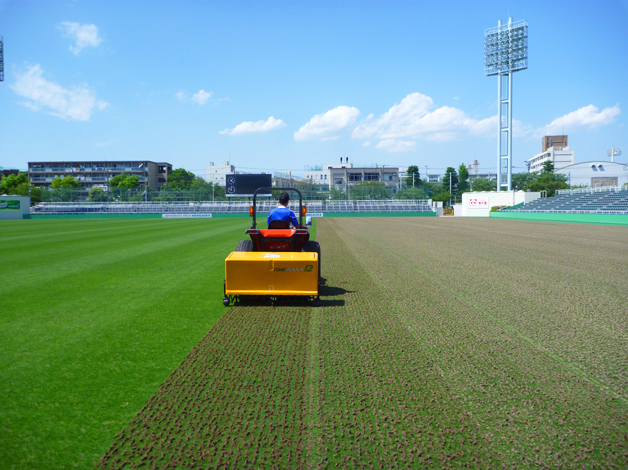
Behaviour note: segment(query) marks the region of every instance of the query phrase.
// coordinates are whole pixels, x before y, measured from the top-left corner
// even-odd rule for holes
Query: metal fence
[[[617,187],[609,186],[593,188],[585,188],[567,189],[557,190],[555,194],[560,195],[588,194],[610,192],[619,192],[628,190],[628,185],[622,187],[616,186]]]
[[[249,201],[181,202],[43,202],[31,207],[31,214],[41,214],[60,215],[97,213],[104,214],[248,214],[250,205]],[[317,213],[380,212],[433,212],[432,206],[428,200],[400,200],[366,201],[359,200],[347,201],[334,201],[312,200],[303,202],[308,209],[308,213]],[[257,211],[261,213],[268,212],[277,206],[276,201],[257,201]]]

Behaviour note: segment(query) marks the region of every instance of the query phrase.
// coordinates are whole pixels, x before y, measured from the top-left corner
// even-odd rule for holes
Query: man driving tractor
[[[293,211],[288,208],[289,200],[289,194],[286,192],[282,192],[279,197],[279,203],[278,207],[270,211],[267,221],[267,225],[271,223],[271,221],[278,220],[284,221],[290,223],[295,227],[299,226],[296,216]]]

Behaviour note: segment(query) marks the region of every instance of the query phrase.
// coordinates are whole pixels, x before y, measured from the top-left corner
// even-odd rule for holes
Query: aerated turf
[[[126,468],[142,465],[152,468],[409,468],[511,468],[516,467],[625,468],[628,464],[628,333],[626,325],[628,258],[625,242],[628,233],[624,227],[572,226],[480,219],[390,219],[319,219],[317,239],[322,247],[324,307],[231,307],[165,382],[135,418],[119,432],[98,465],[104,468]]]

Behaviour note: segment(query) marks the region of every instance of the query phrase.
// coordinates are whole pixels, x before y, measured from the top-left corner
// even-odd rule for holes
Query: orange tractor
[[[254,192],[252,205],[249,210],[253,220],[251,228],[244,232],[251,238],[239,242],[235,251],[229,254],[225,261],[225,275],[223,304],[227,306],[253,296],[265,296],[272,304],[282,296],[294,296],[313,299],[315,307],[322,305],[319,294],[319,288],[321,280],[320,243],[311,240],[308,226],[302,224],[308,210],[303,204],[301,192],[294,188],[281,188],[261,187]],[[267,229],[257,228],[256,207],[257,195],[261,192],[269,192],[274,190],[296,192],[299,197],[299,224],[295,227],[290,227],[290,223],[285,221],[271,221]]]

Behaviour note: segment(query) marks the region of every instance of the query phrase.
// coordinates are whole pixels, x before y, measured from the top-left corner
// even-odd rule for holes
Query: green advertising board
[[[0,210],[20,210],[20,201],[18,200],[2,200],[4,201],[0,201]]]

